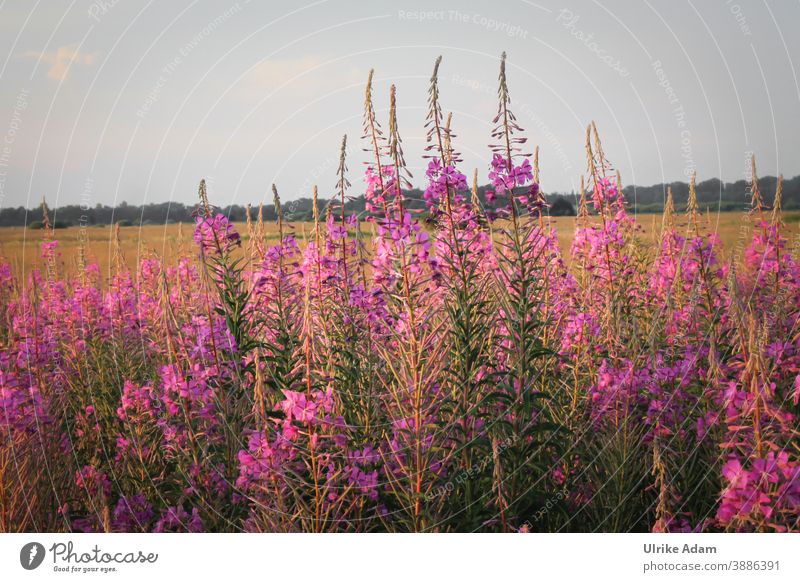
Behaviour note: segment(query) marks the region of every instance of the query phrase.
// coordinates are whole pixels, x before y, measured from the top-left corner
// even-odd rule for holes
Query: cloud
[[[362,81],[366,78],[366,73],[344,60],[331,61],[331,57],[306,56],[292,59],[272,59],[263,61],[255,66],[245,77],[240,95],[250,98],[261,97],[287,83],[282,91],[312,93],[330,89],[332,85],[331,79],[336,79],[334,85],[339,86]]]
[[[77,51],[78,44],[74,43],[69,45],[63,46],[54,51],[45,51],[43,52],[31,51],[24,52],[21,56],[25,58],[34,58],[51,66],[47,73],[47,77],[55,80],[62,81],[66,79],[73,64],[88,66],[93,65],[96,61],[98,53],[88,53]]]

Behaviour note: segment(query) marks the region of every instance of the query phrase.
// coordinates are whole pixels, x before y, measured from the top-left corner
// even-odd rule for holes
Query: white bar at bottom
[[[800,580],[800,537],[788,534],[329,534],[4,534],[0,536],[0,580],[139,580],[285,580],[356,581],[549,580],[760,580]],[[41,546],[46,556],[35,569],[27,570],[22,562],[35,562]]]

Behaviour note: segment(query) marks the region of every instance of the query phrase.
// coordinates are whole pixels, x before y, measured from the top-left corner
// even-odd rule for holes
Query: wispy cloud
[[[51,65],[47,72],[47,77],[51,79],[62,81],[66,79],[71,69],[72,65],[91,66],[95,63],[98,55],[96,52],[91,53],[81,52],[77,50],[78,45],[76,43],[60,47],[53,51],[46,51],[42,52],[32,51],[27,51],[21,55],[22,57],[36,59],[47,64]]]
[[[248,98],[259,97],[285,84],[294,92],[301,91],[306,93],[331,87],[331,79],[335,79],[337,84],[346,84],[359,81],[366,77],[365,72],[345,61],[331,61],[330,57],[311,56],[292,59],[272,59],[261,62],[250,71],[243,80],[243,87],[240,94]]]

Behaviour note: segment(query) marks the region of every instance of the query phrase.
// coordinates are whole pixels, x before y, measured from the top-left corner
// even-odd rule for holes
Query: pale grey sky
[[[380,117],[385,121],[390,83],[397,83],[400,128],[416,183],[421,185],[426,89],[435,56],[443,55],[440,79],[443,107],[455,114],[453,123],[466,174],[478,167],[485,182],[500,52],[508,51],[512,104],[533,145],[540,144],[543,188],[548,192],[574,189],[584,168],[583,133],[589,120],[597,120],[607,154],[620,169],[625,183],[647,184],[682,179],[695,168],[701,180],[712,176],[734,181],[744,176],[748,152],[757,152],[760,174],[800,174],[799,2],[795,0],[493,1],[277,1],[0,0],[0,207],[36,205],[44,193],[50,204],[194,201],[199,180],[206,177],[217,205],[269,200],[269,184],[275,181],[287,201],[308,193],[315,182],[326,196],[333,188],[341,134],[350,135],[353,194],[360,193],[363,154],[359,144],[364,83],[370,68],[376,68],[375,95]]]

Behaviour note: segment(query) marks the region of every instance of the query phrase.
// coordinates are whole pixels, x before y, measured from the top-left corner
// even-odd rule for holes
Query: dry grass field
[[[195,251],[192,239],[193,225],[185,224],[147,225],[120,228],[121,250],[128,265],[134,265],[141,254],[150,254],[162,257],[169,264],[181,253]],[[73,227],[54,231],[59,244],[62,274],[72,272],[77,266],[80,241],[84,237],[90,262],[96,262],[103,272],[107,272],[114,256],[114,229],[111,225],[85,227],[84,229]],[[19,274],[41,265],[39,246],[42,240],[42,231],[26,229],[21,227],[0,228],[0,260],[11,263],[15,273]],[[704,216],[704,226],[709,231],[716,231],[721,238],[726,256],[735,251],[745,241],[749,241],[751,223],[749,215],[745,213],[728,212]],[[558,217],[548,219],[556,227],[561,248],[567,257],[575,225],[575,217]],[[639,215],[639,223],[642,228],[641,237],[643,242],[652,244],[658,239],[662,217],[656,214]],[[786,236],[795,244],[800,234],[800,212],[785,212]],[[312,227],[310,223],[297,222],[287,224],[288,232],[293,232],[301,243]],[[268,224],[266,228],[268,242],[274,245],[278,237],[276,224]],[[364,223],[362,227],[366,239],[371,237],[372,225]],[[246,241],[247,227],[243,224],[236,224],[237,229]]]

